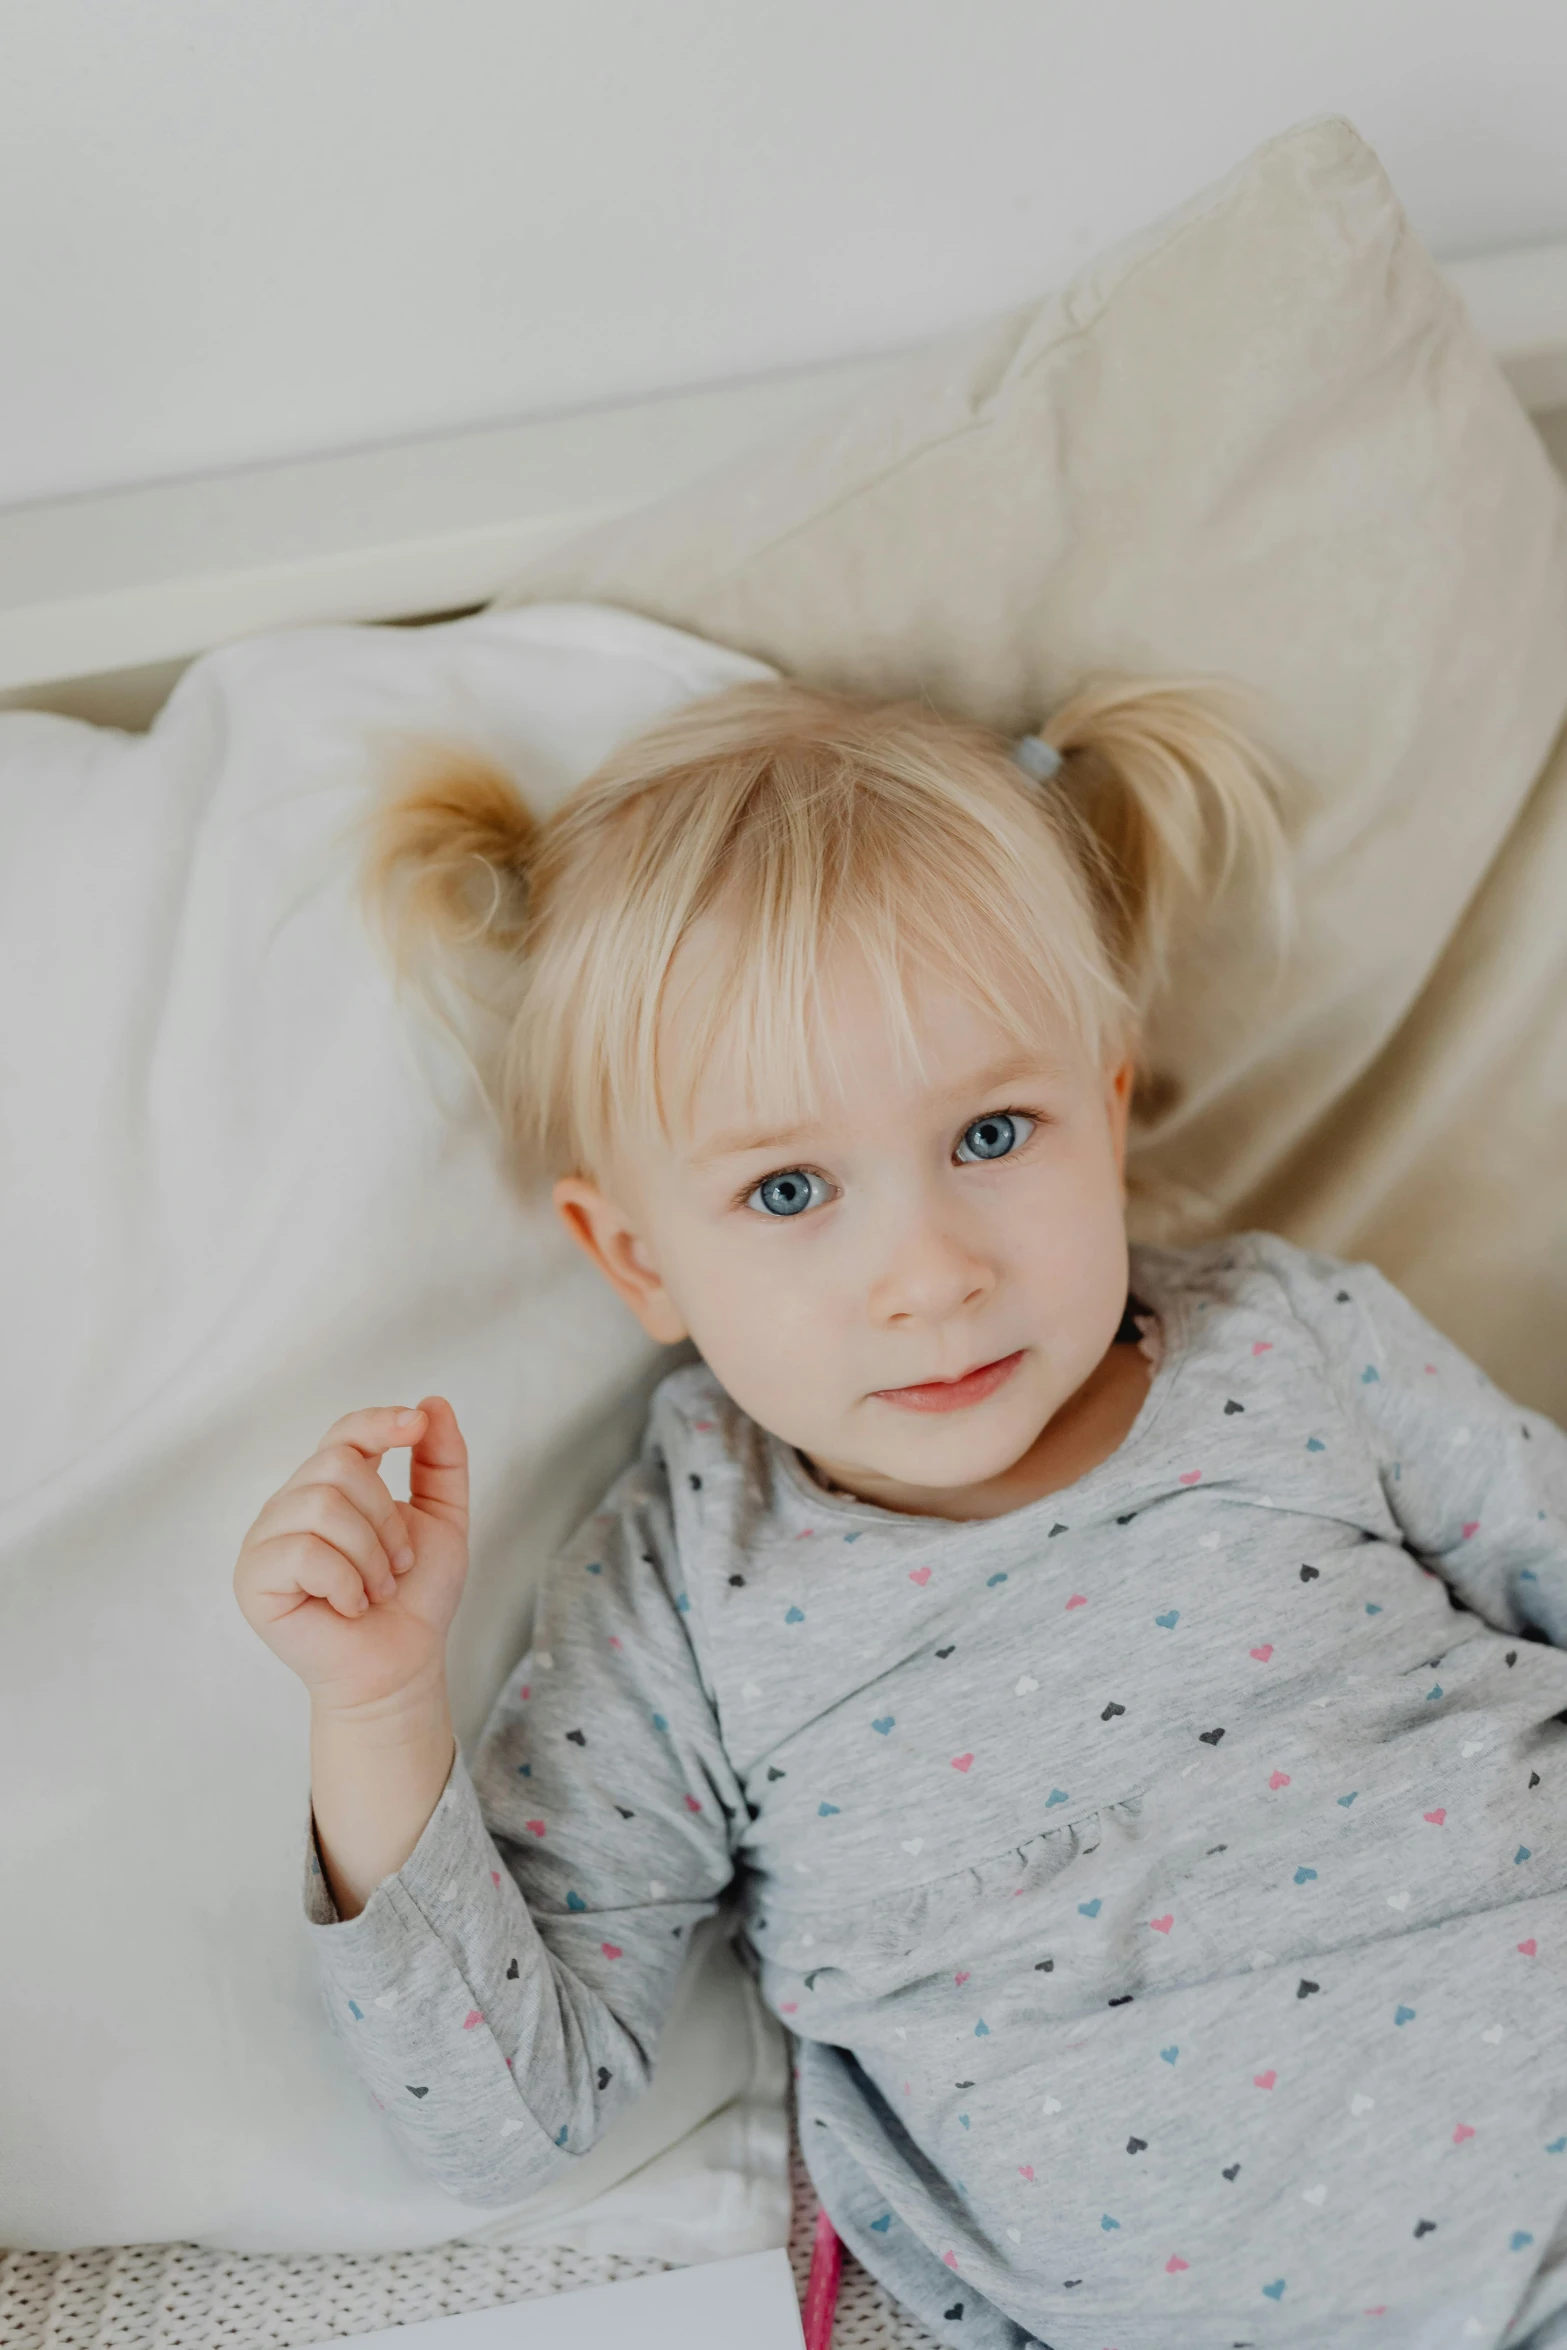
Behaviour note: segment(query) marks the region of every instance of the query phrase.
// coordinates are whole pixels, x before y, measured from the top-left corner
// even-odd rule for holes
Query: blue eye
[[[748,1195],[745,1204],[761,1213],[776,1218],[794,1217],[828,1197],[829,1188],[820,1176],[801,1169],[789,1169],[768,1176]]]
[[[1002,1159],[1027,1139],[1037,1121],[1023,1113],[990,1113],[974,1122],[965,1130],[954,1154],[961,1163]]]

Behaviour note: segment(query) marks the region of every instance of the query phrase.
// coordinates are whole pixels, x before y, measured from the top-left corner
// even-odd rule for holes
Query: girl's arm
[[[350,1916],[341,1916],[312,1836],[304,1897],[328,2016],[351,2062],[417,2163],[453,2194],[480,2205],[521,2201],[590,2148],[610,2118],[649,2083],[659,2034],[695,1923],[712,1912],[732,1872],[730,1830],[746,1813],[688,1642],[665,1473],[651,1448],[557,1560],[541,1595],[532,1645],[508,1676],[468,1769],[458,1753],[411,1850]],[[407,1819],[410,1783],[437,1770],[430,1722],[416,1725],[415,1751],[366,1743],[334,1749],[333,1819],[353,1814],[356,1853],[373,1851],[378,1779],[396,1783],[384,1816]],[[331,1852],[332,1820],[321,1820],[322,1844]]]
[[[1306,1256],[1310,1272],[1296,1279],[1298,1307],[1321,1339],[1340,1389],[1372,1446],[1386,1502],[1411,1553],[1445,1581],[1458,1601],[1503,1631],[1534,1634],[1567,1648],[1567,1436],[1546,1416],[1517,1405],[1371,1265]]]

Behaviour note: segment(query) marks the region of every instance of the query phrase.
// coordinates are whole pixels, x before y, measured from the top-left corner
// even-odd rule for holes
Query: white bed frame
[[[894,366],[902,352],[452,436],[0,510],[0,705],[54,708],[116,725],[145,726],[187,661],[210,646],[272,627],[338,621],[405,621],[474,608],[488,600],[539,549],[593,523],[630,510],[828,408]],[[1449,265],[1445,272],[1567,473],[1567,243],[1501,252]]]

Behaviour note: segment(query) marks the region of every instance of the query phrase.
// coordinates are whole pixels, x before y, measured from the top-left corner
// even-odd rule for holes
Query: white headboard
[[[324,621],[404,621],[476,607],[545,544],[663,494],[875,381],[901,353],[474,432],[0,511],[0,704],[63,709],[109,723],[145,726],[187,660],[210,646],[268,628]],[[1446,274],[1567,472],[1567,243],[1501,252],[1448,265]]]

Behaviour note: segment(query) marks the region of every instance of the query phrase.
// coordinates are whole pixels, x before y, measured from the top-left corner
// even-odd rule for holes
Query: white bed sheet
[[[229,1581],[239,1541],[259,1505],[345,1408],[439,1389],[455,1400],[477,1480],[474,1569],[451,1646],[459,1733],[470,1741],[524,1632],[531,1577],[629,1453],[658,1357],[552,1220],[509,1197],[456,1056],[404,1007],[352,907],[346,828],[399,737],[454,737],[493,752],[544,805],[650,717],[763,668],[632,616],[585,605],[491,615],[424,629],[322,629],[253,640],[197,662],[146,738],[31,713],[0,716],[0,1249],[5,1307],[0,1402],[0,2243],[45,2249],[174,2240],[242,2250],[402,2249],[476,2232],[692,2261],[782,2244],[787,2228],[784,2056],[721,1937],[694,1953],[651,2096],[540,2200],[513,2215],[466,2209],[410,2169],[342,2066],[319,2006],[298,1904],[308,1782],[304,1695],[240,1620]]]

